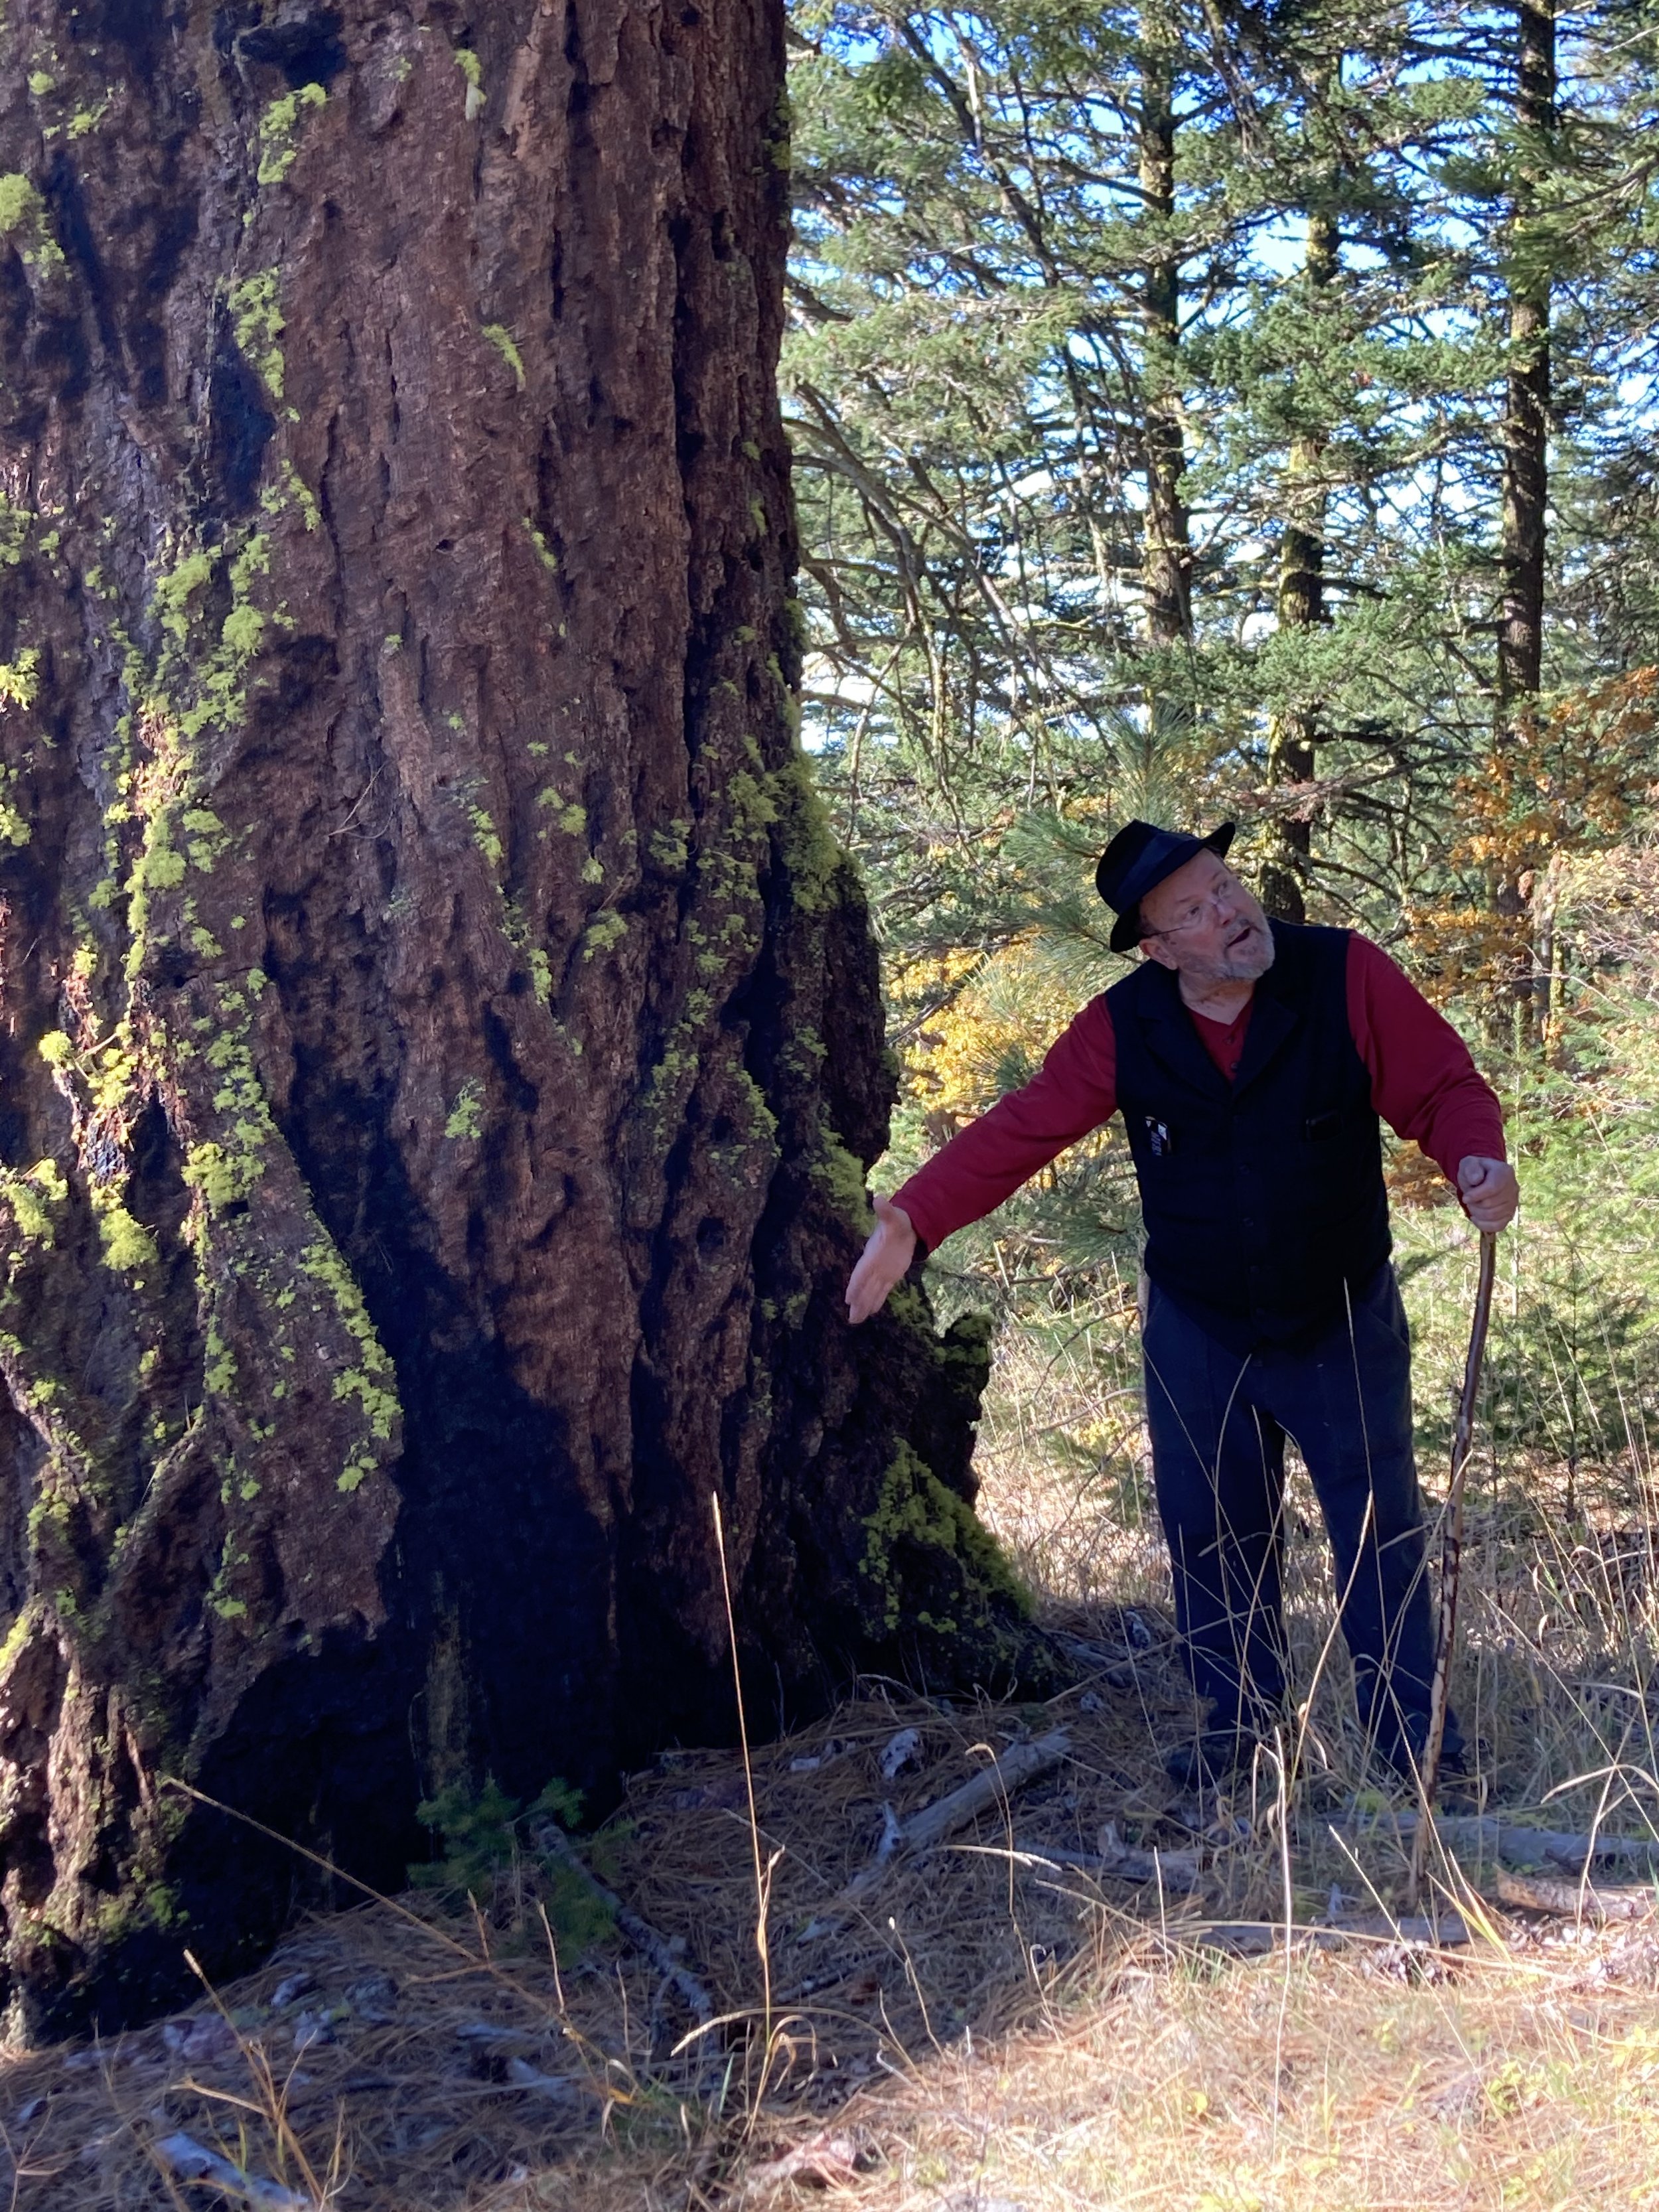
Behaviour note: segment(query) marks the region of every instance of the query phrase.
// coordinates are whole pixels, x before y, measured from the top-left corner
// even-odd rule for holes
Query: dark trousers
[[[1304,1349],[1232,1353],[1152,1285],[1142,1340],[1157,1500],[1171,1554],[1176,1613],[1197,1692],[1214,1702],[1211,1726],[1260,1729],[1282,1703],[1286,1682],[1281,1586],[1284,1445],[1287,1435],[1297,1443],[1313,1481],[1334,1557],[1341,1625],[1353,1662],[1361,1725],[1382,1757],[1407,1771],[1426,1737],[1436,1628],[1425,1569],[1423,1511],[1412,1445],[1408,1327],[1391,1266],[1352,1295],[1352,1310]],[[1462,1741],[1449,1716],[1444,1747],[1455,1756]]]

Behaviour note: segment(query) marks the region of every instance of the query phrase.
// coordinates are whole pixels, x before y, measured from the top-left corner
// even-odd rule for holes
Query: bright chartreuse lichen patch
[[[254,969],[240,981],[216,985],[213,994],[214,1015],[201,1056],[215,1083],[210,1099],[216,1135],[197,1139],[186,1150],[182,1172],[185,1185],[198,1194],[209,1222],[248,1198],[266,1171],[268,1151],[278,1137],[252,1051],[252,999],[257,998],[266,981],[262,971]],[[198,1221],[195,1233],[199,1243],[208,1224]]]
[[[309,83],[271,101],[261,117],[258,128],[258,161],[256,180],[262,187],[284,183],[297,158],[296,132],[304,111],[325,106],[328,95],[321,84]]]
[[[18,240],[18,250],[26,267],[40,275],[52,274],[65,265],[64,257],[52,233],[44,201],[29,177],[19,172],[0,173],[0,238],[11,237]]]
[[[131,1213],[111,1186],[94,1184],[90,1191],[103,1261],[112,1270],[140,1278],[145,1271],[159,1264],[159,1254],[153,1237]]]
[[[64,1204],[69,1195],[67,1182],[54,1162],[45,1158],[26,1171],[0,1170],[0,1200],[10,1212],[12,1229],[23,1243],[51,1247],[53,1242],[52,1209]],[[16,1247],[5,1255],[8,1264],[15,1268],[23,1254]]]
[[[483,88],[482,64],[477,52],[466,47],[461,47],[455,50],[455,62],[465,82],[464,111],[466,121],[475,120],[483,112],[487,101]]]
[[[23,648],[11,662],[0,663],[0,706],[13,705],[26,708],[32,706],[38,696],[40,685],[40,659],[38,648]]]
[[[477,1079],[468,1078],[464,1084],[447,1118],[445,1127],[446,1138],[455,1140],[475,1141],[482,1133],[482,1088]]]
[[[279,274],[273,266],[255,274],[231,288],[227,302],[238,348],[256,369],[273,399],[281,399],[283,390],[284,362],[280,343],[286,325],[278,303]]]
[[[578,802],[566,799],[556,789],[547,788],[538,794],[538,805],[552,811],[556,825],[568,835],[579,836],[585,833],[587,823],[586,809]]]
[[[627,923],[624,916],[613,908],[605,908],[594,915],[583,934],[581,957],[586,962],[609,950],[621,941],[627,933]]]
[[[510,331],[504,325],[498,324],[488,324],[483,326],[483,335],[498,351],[514,374],[518,387],[522,391],[526,380],[524,364],[517,344]]]

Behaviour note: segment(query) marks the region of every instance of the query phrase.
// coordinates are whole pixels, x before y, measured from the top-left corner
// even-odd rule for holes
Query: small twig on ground
[[[544,1855],[557,1858],[613,1916],[617,1927],[631,1945],[650,1960],[678,1992],[701,2026],[708,2026],[716,2009],[709,1992],[685,1965],[667,1940],[607,1887],[586,1865],[567,1836],[551,1820],[532,1827],[530,1837],[536,1849]]]

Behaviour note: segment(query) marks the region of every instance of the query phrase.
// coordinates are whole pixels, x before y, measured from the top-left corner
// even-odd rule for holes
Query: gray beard
[[[1277,949],[1270,932],[1264,925],[1258,937],[1255,937],[1233,954],[1212,962],[1184,968],[1182,972],[1195,984],[1258,980],[1273,966]]]

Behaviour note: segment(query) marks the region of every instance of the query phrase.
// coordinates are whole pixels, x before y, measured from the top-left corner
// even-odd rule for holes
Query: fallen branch
[[[751,2167],[737,2193],[740,2202],[788,2182],[823,2189],[850,2186],[860,2176],[860,2145],[849,2136],[824,2130],[810,2140],[774,2159]]]
[[[1170,1893],[1188,1893],[1197,1887],[1201,1877],[1196,1850],[1159,1850],[1132,1847],[1116,1841],[1114,1832],[1109,1841],[1103,1835],[1103,1850],[1094,1854],[1050,1844],[1017,1844],[1012,1851],[1000,1849],[995,1855],[1012,1858],[1016,1863],[1051,1866],[1058,1869],[1077,1869],[1097,1876],[1139,1884],[1157,1883]]]
[[[925,1854],[1005,1797],[1059,1765],[1072,1750],[1069,1731],[1059,1728],[1042,1737],[1013,1746],[958,1789],[903,1820],[884,1829],[882,1844],[875,1860],[852,1880],[835,1902],[838,1907],[857,1902],[895,1863]]]
[[[684,1965],[668,1941],[592,1873],[563,1832],[550,1821],[539,1824],[532,1831],[532,1841],[539,1853],[556,1859],[574,1875],[611,1915],[620,1932],[675,1987],[701,2026],[707,2027],[714,2015],[714,2002],[706,1988]]]
[[[185,2181],[205,2181],[236,2195],[262,2212],[313,2212],[311,2200],[232,2163],[183,2133],[176,2131],[157,2140],[152,2147],[168,2172]]]
[[[1587,1883],[1548,1878],[1524,1877],[1498,1869],[1491,1885],[1495,1898],[1505,1905],[1561,1917],[1599,1922],[1641,1919],[1651,1917],[1659,1908],[1659,1898],[1651,1887],[1599,1888]]]
[[[1534,1866],[1547,1860],[1576,1873],[1599,1859],[1659,1863],[1659,1839],[1641,1839],[1597,1832],[1593,1835],[1556,1831],[1495,1815],[1437,1815],[1433,1828],[1447,1850],[1460,1854],[1480,1854],[1495,1859],[1504,1856]],[[1414,1836],[1421,1816],[1417,1812],[1403,1811],[1381,1815],[1355,1815],[1328,1824],[1341,1834],[1368,1837],[1389,1836],[1402,1840]]]
[[[1325,1925],[1292,1925],[1288,1932],[1290,1949],[1334,1950],[1356,1943],[1431,1948],[1467,1944],[1469,1939],[1467,1927],[1459,1915],[1447,1912],[1436,1920],[1423,1915],[1391,1916],[1382,1914],[1358,1917]],[[1257,1956],[1285,1950],[1287,1932],[1283,1923],[1216,1923],[1194,1928],[1189,1939],[1202,1948],[1223,1949],[1237,1955]],[[1171,1930],[1172,1938],[1188,1941],[1185,1929]]]

